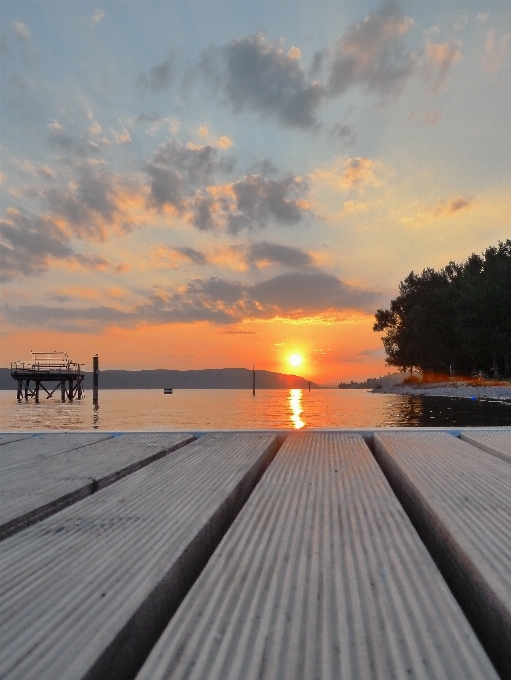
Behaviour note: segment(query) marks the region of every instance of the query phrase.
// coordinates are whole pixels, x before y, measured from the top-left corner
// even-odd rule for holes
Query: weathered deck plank
[[[85,446],[112,438],[112,433],[66,433],[54,432],[40,435],[36,435],[7,443],[0,447],[0,464],[3,472],[13,468],[21,468],[25,466],[31,466],[39,460],[46,460],[53,456]]]
[[[2,499],[0,511],[0,540],[36,522],[89,495],[186,444],[193,440],[193,435],[177,433],[142,433],[138,434],[127,434],[97,442],[88,442],[85,446],[34,456],[30,462],[3,466],[4,458],[0,452],[0,492]],[[11,458],[16,454],[10,453]]]
[[[4,541],[0,558],[0,629],[3,636],[0,677],[11,680],[30,680],[132,678],[138,668],[272,458],[278,445],[277,434],[231,434],[208,435]]]
[[[511,463],[511,430],[506,431],[488,430],[484,431],[480,430],[462,429],[460,436],[461,439],[468,442],[481,449],[506,461]]]
[[[32,438],[30,437],[34,436],[30,433],[2,433],[0,436],[0,445],[2,445],[24,439]]]
[[[466,619],[359,434],[305,433],[289,437],[176,613],[141,670],[136,680],[356,680],[427,678],[433,680],[479,680],[498,677]]]
[[[450,435],[418,433],[378,433],[374,435],[375,454],[393,487],[418,530],[487,650],[502,678],[511,678],[511,466],[506,462]]]

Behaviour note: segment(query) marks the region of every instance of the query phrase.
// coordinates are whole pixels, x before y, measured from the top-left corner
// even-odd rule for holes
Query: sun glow
[[[295,353],[291,355],[290,355],[288,360],[290,364],[294,367],[298,367],[302,362],[302,356],[299,354]]]

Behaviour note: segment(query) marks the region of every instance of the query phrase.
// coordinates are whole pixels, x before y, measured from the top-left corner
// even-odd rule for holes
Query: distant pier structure
[[[11,362],[11,376],[18,382],[17,393],[18,400],[32,398],[38,401],[41,388],[47,394],[46,398],[51,398],[60,387],[61,399],[65,402],[66,396],[70,400],[76,398],[81,399],[83,392],[84,373],[83,364],[71,361],[67,353],[54,351],[55,352],[31,352],[32,357],[31,361],[19,361]]]

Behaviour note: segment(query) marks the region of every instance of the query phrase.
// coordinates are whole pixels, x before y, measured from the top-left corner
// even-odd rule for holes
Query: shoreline
[[[485,385],[484,383],[477,385],[463,381],[457,382],[433,383],[422,383],[400,384],[392,386],[372,389],[371,392],[377,394],[396,394],[414,396],[429,396],[474,399],[494,400],[499,401],[511,402],[511,384],[505,385]]]

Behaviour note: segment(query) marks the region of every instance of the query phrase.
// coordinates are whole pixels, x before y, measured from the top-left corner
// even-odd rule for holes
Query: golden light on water
[[[302,404],[302,400],[303,394],[301,389],[291,389],[289,397],[289,403],[291,411],[291,420],[296,430],[303,428],[305,424],[300,416],[303,411]]]
[[[303,360],[301,355],[297,353],[296,353],[289,355],[289,363],[294,367],[301,365],[302,361]]]

